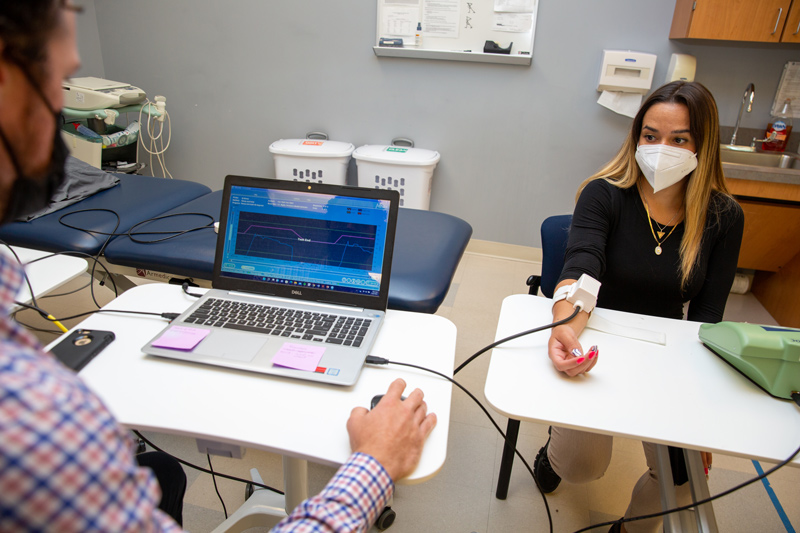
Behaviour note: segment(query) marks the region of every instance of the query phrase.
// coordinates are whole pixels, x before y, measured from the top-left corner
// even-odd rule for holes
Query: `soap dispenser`
[[[763,151],[773,151],[782,152],[785,150],[789,136],[792,130],[792,116],[791,99],[786,99],[781,110],[776,114],[771,117],[765,132],[765,138],[770,140],[763,143]]]

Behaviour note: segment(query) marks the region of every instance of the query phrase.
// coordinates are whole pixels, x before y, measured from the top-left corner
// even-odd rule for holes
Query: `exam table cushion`
[[[72,226],[108,233],[124,233],[134,225],[211,192],[207,186],[193,182],[135,175],[115,174],[120,180],[119,184],[54,213],[49,214],[29,222],[15,222],[0,226],[0,238],[10,244],[54,252],[76,251],[94,255],[98,253],[108,237],[66,227],[59,222],[61,218]],[[117,227],[117,217],[109,211],[84,212],[64,217],[65,215],[88,209],[101,209],[113,211],[119,215],[119,227]]]
[[[401,208],[398,212],[398,219],[389,291],[388,308],[434,314],[446,296],[452,278],[472,233],[472,228],[468,223],[454,216],[430,211]],[[212,278],[217,235],[208,227],[161,243],[145,244],[133,242],[127,236],[116,239],[104,250],[108,263],[144,270],[151,270],[179,276],[208,280]],[[173,213],[206,213],[219,220],[222,191],[217,191],[169,211]],[[187,215],[159,220],[137,229],[151,231],[181,230],[204,225],[208,222],[207,218]]]
[[[217,235],[212,227],[208,227],[159,242],[142,243],[132,241],[127,235],[116,239],[107,247],[104,254],[109,263],[145,270],[152,270],[186,277],[210,280],[213,272]],[[159,219],[137,227],[135,238],[139,241],[154,241],[170,235],[144,234],[149,231],[182,231],[202,227],[219,220],[222,194],[221,190],[200,197],[170,210]],[[192,213],[201,213],[209,215],[212,219]]]
[[[101,191],[116,186],[119,182],[119,176],[110,174],[72,156],[68,156],[65,163],[65,180],[57,189],[51,198],[50,203],[44,208],[21,219],[23,221],[29,221],[62,209],[89,197]]]

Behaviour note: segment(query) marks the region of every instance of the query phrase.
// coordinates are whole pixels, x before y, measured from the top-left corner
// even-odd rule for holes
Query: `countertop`
[[[757,166],[723,162],[722,166],[724,174],[727,179],[734,179],[758,181],[778,183],[794,185],[800,185],[800,170]]]

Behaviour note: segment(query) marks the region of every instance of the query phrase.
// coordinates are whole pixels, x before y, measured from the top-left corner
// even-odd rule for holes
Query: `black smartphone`
[[[110,331],[77,329],[53,347],[51,351],[64,365],[78,372],[115,339],[115,334]]]

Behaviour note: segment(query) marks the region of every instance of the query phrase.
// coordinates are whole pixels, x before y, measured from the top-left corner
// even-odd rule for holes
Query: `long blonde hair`
[[[601,178],[622,189],[633,187],[644,177],[635,159],[635,155],[643,124],[644,115],[653,105],[661,103],[675,103],[685,105],[689,112],[690,132],[697,149],[697,168],[689,175],[685,195],[684,234],[680,246],[681,270],[681,287],[686,286],[697,263],[709,210],[717,217],[722,206],[731,204],[727,202],[712,202],[712,194],[715,190],[733,201],[724,180],[719,148],[720,138],[717,106],[711,93],[700,83],[676,81],[660,87],[645,100],[633,121],[630,131],[618,153],[596,173],[582,183],[576,196],[576,202],[587,183]]]

